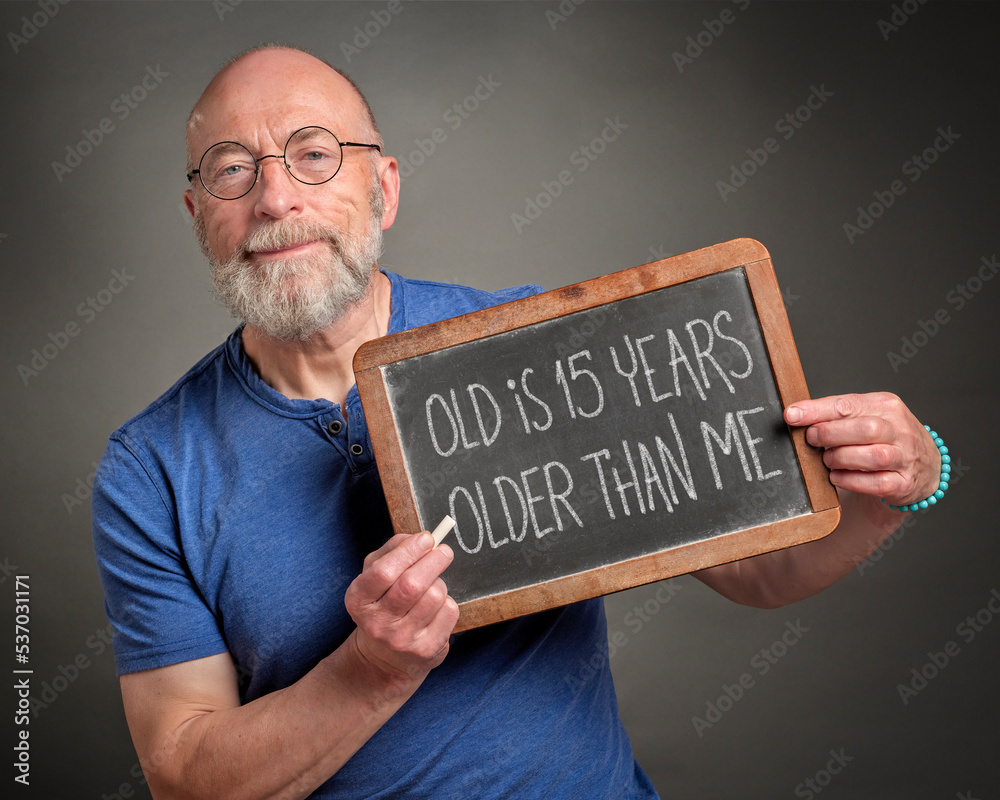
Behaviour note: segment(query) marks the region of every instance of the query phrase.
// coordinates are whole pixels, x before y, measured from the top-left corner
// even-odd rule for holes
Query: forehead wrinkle
[[[200,137],[208,138],[214,122],[221,117],[229,121],[228,134],[219,126],[215,141],[237,139],[234,128],[254,131],[254,136],[243,137],[249,145],[262,145],[264,136],[281,148],[292,133],[300,127],[320,125],[347,139],[370,128],[361,98],[349,81],[323,62],[300,51],[266,50],[253,53],[223,68],[208,85],[192,111],[185,129],[189,163],[201,155],[195,151],[211,146],[214,142],[196,142]],[[276,62],[272,69],[263,69],[260,62]]]
[[[305,142],[311,142],[320,139],[325,139],[331,134],[327,129],[320,126],[306,126],[296,131],[295,134],[298,140],[300,139]]]

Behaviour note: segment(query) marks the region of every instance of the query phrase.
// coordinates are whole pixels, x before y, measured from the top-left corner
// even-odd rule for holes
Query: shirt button
[[[328,423],[327,428],[328,432],[332,435],[336,435],[340,433],[343,427],[343,423],[339,420],[334,419]]]
[[[351,445],[350,450],[351,453],[356,456],[361,456],[364,452],[363,447],[359,444],[356,443]]]

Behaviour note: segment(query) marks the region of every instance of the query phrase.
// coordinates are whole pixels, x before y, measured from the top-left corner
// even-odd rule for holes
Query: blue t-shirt
[[[362,569],[363,558],[390,538],[392,530],[356,386],[347,395],[346,409],[326,400],[290,400],[263,383],[245,355],[239,328],[156,402],[113,434],[99,469],[93,495],[95,546],[114,634],[116,665],[121,675],[229,651],[237,667],[243,704],[294,683],[345,640],[355,626],[344,606],[345,590]],[[455,635],[447,658],[398,711],[313,798],[649,798],[657,796],[635,761],[619,716],[608,661],[603,601],[598,599]],[[492,293],[456,286],[411,280],[386,272],[391,282],[391,333],[531,295],[538,287],[523,287]]]

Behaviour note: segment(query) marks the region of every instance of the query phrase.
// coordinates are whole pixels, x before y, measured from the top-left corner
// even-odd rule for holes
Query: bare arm
[[[366,559],[364,569],[348,590],[345,602],[358,627],[344,643],[295,684],[240,707],[235,670],[228,653],[123,676],[121,686],[129,727],[153,796],[158,800],[188,798],[303,799],[334,774],[414,693],[431,669],[443,661],[459,613],[440,576],[454,555],[446,545],[434,550],[429,533],[396,537]]]
[[[823,457],[842,502],[842,516],[838,527],[824,539],[695,572],[695,576],[720,593],[736,602],[770,609],[812,596],[849,573],[899,527],[906,514],[889,509],[879,498],[898,506],[928,497],[937,487],[940,468],[939,452],[925,430],[898,397],[884,392],[862,395],[842,395],[795,403],[784,412],[788,424],[807,426],[807,442],[826,449]]]

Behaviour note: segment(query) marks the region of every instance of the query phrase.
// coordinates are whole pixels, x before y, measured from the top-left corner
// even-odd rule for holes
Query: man
[[[398,164],[385,154],[370,109],[354,85],[328,65],[296,49],[265,47],[241,56],[215,76],[192,111],[187,136],[191,188],[184,194],[219,294],[246,323],[151,406],[113,435],[94,486],[95,535],[129,728],[155,798],[449,797],[648,798],[656,794],[634,759],[619,718],[608,664],[576,694],[563,679],[581,656],[607,647],[603,603],[597,599],[451,637],[459,613],[441,577],[453,557],[447,545],[436,548],[427,532],[392,536],[350,365],[359,344],[376,337],[533,293],[532,286],[495,293],[404,279],[376,268],[382,232],[392,226],[399,203]],[[927,497],[937,486],[938,452],[924,430],[896,397],[878,394],[833,397],[798,403],[785,411],[788,424],[808,426],[807,440],[822,448],[843,502],[843,519],[835,533],[817,542],[702,571],[697,577],[735,601],[769,608],[809,596],[843,576],[898,526],[903,515],[887,507]]]

